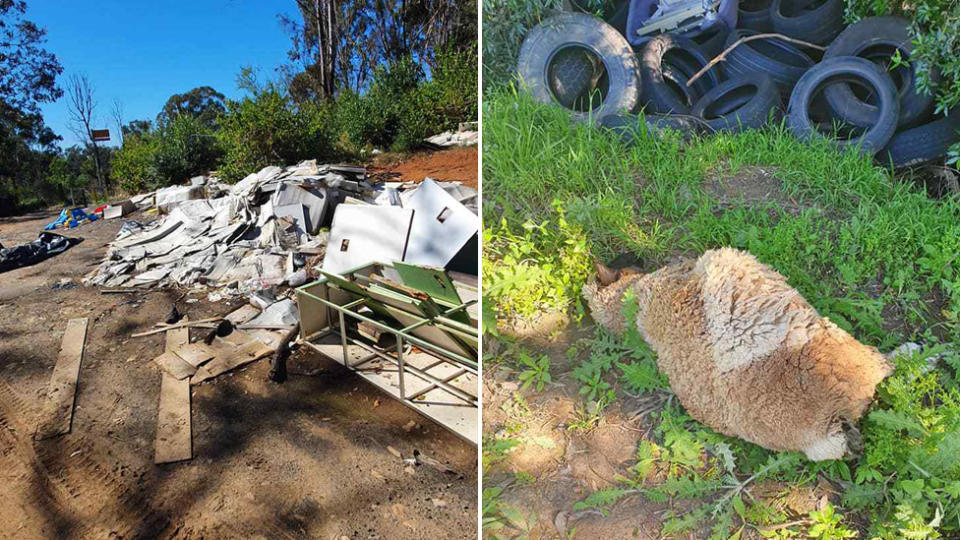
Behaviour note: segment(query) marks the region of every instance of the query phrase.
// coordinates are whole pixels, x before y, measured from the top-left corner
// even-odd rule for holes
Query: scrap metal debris
[[[397,261],[392,264],[372,263],[342,274],[320,269],[322,279],[297,289],[297,303],[300,309],[301,344],[314,349],[354,371],[392,397],[401,401],[473,444],[477,444],[478,406],[478,325],[477,292],[467,276],[458,275],[456,280],[442,268],[422,266]]]

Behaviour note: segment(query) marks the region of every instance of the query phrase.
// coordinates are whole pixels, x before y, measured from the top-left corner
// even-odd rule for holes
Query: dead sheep
[[[583,293],[596,322],[615,333],[623,333],[626,324],[633,324],[658,355],[658,368],[668,376],[671,387],[691,416],[714,429],[776,451],[803,451],[810,460],[838,459],[858,449],[859,437],[855,424],[872,400],[876,385],[892,372],[892,368],[875,348],[864,345],[821,315],[788,284],[784,277],[749,254],[730,248],[708,251],[697,259],[671,265],[648,274],[611,270],[598,264],[598,277],[585,285]],[[638,308],[635,321],[625,321],[623,303],[628,290],[633,292]]]

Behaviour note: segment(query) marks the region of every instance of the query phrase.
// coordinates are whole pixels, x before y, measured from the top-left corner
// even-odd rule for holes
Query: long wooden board
[[[192,439],[190,382],[187,378],[180,380],[163,371],[161,384],[159,409],[155,450],[155,463],[158,464],[192,459]]]
[[[159,464],[192,459],[192,435],[190,382],[188,377],[180,379],[164,371],[162,374],[155,446],[155,463]],[[189,328],[184,327],[167,331],[165,338],[165,355],[172,356],[185,364],[189,365],[171,352],[189,342]],[[185,316],[183,322],[188,321]]]
[[[44,411],[36,433],[36,439],[44,439],[70,432],[77,384],[84,349],[88,318],[69,319],[57,361],[49,384]]]

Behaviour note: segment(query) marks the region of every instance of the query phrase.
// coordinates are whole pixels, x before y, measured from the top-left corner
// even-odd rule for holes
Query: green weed
[[[528,220],[515,230],[504,220],[487,225],[484,231],[484,243],[482,277],[484,285],[484,330],[496,329],[498,322],[512,323],[541,315],[545,312],[565,311],[579,305],[580,290],[590,270],[590,257],[582,230],[566,221],[562,206],[557,204],[555,218],[537,223]]]
[[[525,389],[533,386],[538,392],[542,390],[545,384],[551,382],[551,376],[549,371],[550,365],[550,358],[546,355],[541,355],[536,358],[532,357],[523,349],[519,354],[517,360],[521,366],[527,368],[520,372],[518,379],[522,382],[521,388]]]

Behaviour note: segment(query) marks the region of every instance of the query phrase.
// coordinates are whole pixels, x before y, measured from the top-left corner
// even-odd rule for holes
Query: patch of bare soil
[[[549,344],[539,336],[520,338],[519,345],[550,357],[551,381],[540,391],[520,388],[519,369],[506,363],[486,363],[483,372],[483,431],[486,439],[512,439],[520,442],[517,446],[491,459],[490,449],[486,447],[484,489],[498,487],[502,489],[500,501],[523,515],[523,525],[510,525],[522,537],[536,539],[610,540],[660,539],[665,520],[693,511],[712,499],[653,502],[639,493],[627,495],[604,510],[575,508],[576,504],[599,490],[626,487],[619,479],[636,477],[637,449],[642,439],[657,442],[655,432],[656,420],[651,413],[660,410],[669,398],[668,394],[649,394],[637,397],[622,394],[593,422],[585,422],[584,398],[579,394],[580,383],[570,373],[590,352],[581,350],[573,359],[566,354],[571,345],[593,332],[588,323],[569,325],[560,336],[553,332]],[[811,485],[790,485],[774,482],[762,482],[745,488],[748,496],[794,515],[804,515],[812,509],[821,509],[827,500],[837,503],[837,491],[822,480]],[[683,533],[682,538],[708,538],[709,526],[701,525],[698,529]],[[497,356],[504,345],[488,338],[485,342],[485,354]],[[761,538],[755,531],[746,530],[743,538]],[[657,483],[656,477],[648,477],[648,482]]]
[[[127,295],[107,295],[79,284],[81,278],[98,264],[122,222],[102,220],[62,232],[85,240],[66,252],[44,262],[0,275],[0,518],[0,538],[334,538],[432,539],[477,537],[477,449],[384,394],[338,364],[311,350],[297,350],[289,361],[290,379],[282,385],[268,382],[269,361],[260,361],[192,389],[193,460],[157,466],[153,462],[161,374],[151,361],[163,351],[163,334],[131,340],[130,334],[150,329],[165,317],[180,291],[148,291]],[[71,433],[46,441],[31,440],[68,318],[89,317],[87,343],[80,373]],[[6,246],[33,240],[44,225],[57,217],[55,213],[0,220],[0,241]],[[179,303],[191,319],[226,314],[240,306],[237,302],[208,303],[205,294],[189,294]],[[408,468],[387,449],[389,445],[408,456],[416,449],[457,471],[453,475],[428,466]],[[62,289],[61,280],[73,280]]]
[[[418,153],[400,158],[395,155],[388,155],[375,160],[370,169],[371,175],[384,180],[420,182],[426,177],[444,181],[460,181],[466,186],[478,189],[479,168],[478,161],[478,148],[474,146]]]
[[[789,196],[784,192],[781,180],[775,176],[776,169],[772,167],[765,167],[749,165],[743,165],[733,175],[722,167],[714,171],[714,175],[707,182],[705,186],[708,192],[717,197],[722,207],[730,206],[734,204],[764,204],[771,203],[791,213],[797,213],[808,206]]]
[[[636,464],[637,447],[647,428],[631,412],[634,408],[630,398],[618,400],[604,411],[600,421],[588,427],[582,424],[585,415],[577,381],[570,374],[578,360],[567,358],[566,351],[574,342],[588,333],[582,326],[572,325],[558,335],[556,329],[551,330],[549,343],[540,336],[525,336],[523,343],[528,348],[550,356],[552,381],[539,392],[519,388],[518,371],[505,364],[486,364],[483,374],[483,431],[488,436],[508,436],[519,440],[520,444],[487,469],[483,488],[498,486],[504,489],[501,501],[524,512],[529,526],[525,533],[530,538],[616,539],[657,538],[660,527],[658,516],[666,506],[653,503],[638,495],[627,497],[612,507],[606,516],[596,510],[577,510],[573,506],[595,491],[618,486],[615,478],[632,476],[628,469]]]

